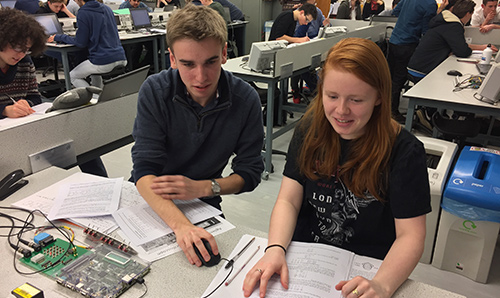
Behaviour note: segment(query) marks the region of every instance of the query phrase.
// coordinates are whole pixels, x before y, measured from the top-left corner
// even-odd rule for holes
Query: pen
[[[238,270],[225,284],[225,286],[228,286],[234,279],[244,268],[250,261],[260,249],[260,244],[257,248],[250,256],[245,262]]]
[[[11,97],[11,96],[6,93],[4,93],[5,95],[11,99],[14,104],[18,103]]]
[[[225,265],[225,269],[228,269],[243,253],[253,242],[255,239],[255,237],[253,237],[243,248],[239,253],[235,256]]]

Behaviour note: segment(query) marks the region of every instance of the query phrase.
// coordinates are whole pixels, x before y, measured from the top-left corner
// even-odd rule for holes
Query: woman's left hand
[[[375,281],[366,279],[365,277],[357,276],[352,279],[348,281],[342,281],[338,283],[335,287],[335,289],[341,291],[343,297],[348,298],[357,298],[361,296],[363,298],[388,298],[390,297],[384,290],[381,284]]]

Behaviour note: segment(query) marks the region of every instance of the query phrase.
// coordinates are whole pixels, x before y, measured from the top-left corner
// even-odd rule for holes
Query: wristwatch
[[[213,196],[217,196],[220,195],[221,189],[220,185],[215,179],[211,179],[211,187],[213,195]]]

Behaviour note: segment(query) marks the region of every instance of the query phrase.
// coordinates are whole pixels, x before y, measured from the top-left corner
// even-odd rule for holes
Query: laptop
[[[138,92],[140,88],[147,76],[150,66],[148,65],[126,73],[106,81],[104,81],[103,91],[99,94],[98,101],[99,103],[107,101],[121,97]]]
[[[47,14],[36,14],[32,16],[45,28],[45,31],[47,35],[59,34],[63,34],[63,30],[61,25],[55,13],[51,13]]]
[[[0,1],[0,7],[6,8],[7,7],[14,9],[15,7],[15,3],[16,5],[17,0],[4,0]]]
[[[172,11],[177,8],[175,7],[177,6],[171,5],[166,5],[163,7],[163,11],[167,12]]]
[[[148,13],[147,8],[130,8],[130,15],[134,29],[137,30],[144,28],[146,29],[151,28],[152,28],[151,20]]]

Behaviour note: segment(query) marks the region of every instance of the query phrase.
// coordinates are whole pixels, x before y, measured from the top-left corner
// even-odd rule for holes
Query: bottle
[[[491,44],[488,44],[486,48],[483,50],[480,64],[489,64],[491,60],[492,54]]]

